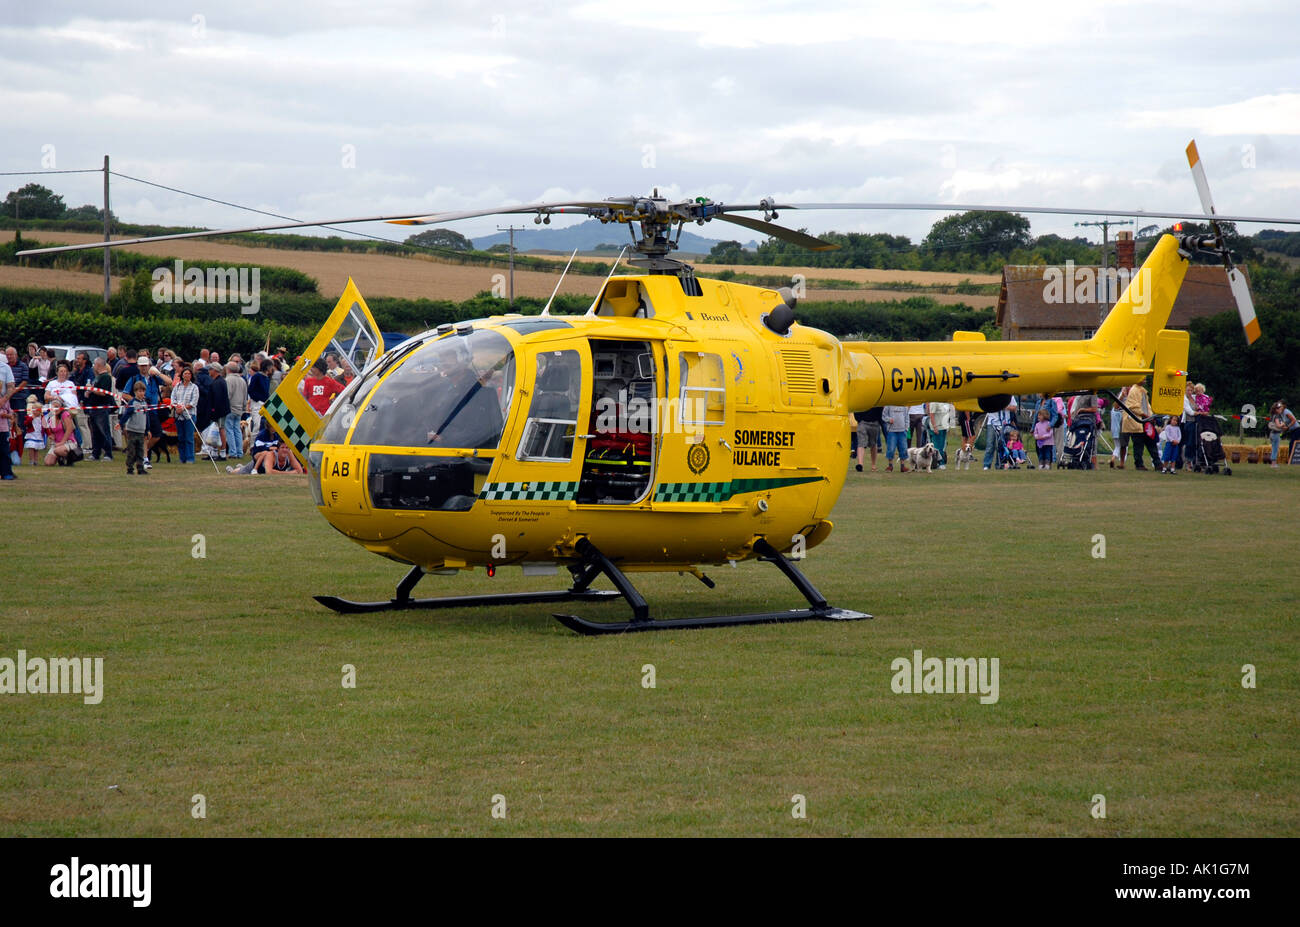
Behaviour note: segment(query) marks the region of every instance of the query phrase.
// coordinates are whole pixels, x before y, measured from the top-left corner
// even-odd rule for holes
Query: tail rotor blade
[[[1207,178],[1194,139],[1187,145],[1186,154],[1198,195],[1204,211],[1207,216],[1216,215],[1212,200]]]
[[[1236,303],[1248,344],[1252,344],[1259,338],[1261,331],[1256,315],[1248,284],[1244,274],[1234,266],[1226,271],[1232,294]]]
[[[1215,244],[1223,262],[1232,295],[1236,304],[1248,345],[1253,343],[1260,337],[1261,331],[1246,277],[1233,263],[1217,219],[1211,218],[1209,222],[1215,237]],[[1207,178],[1194,139],[1187,146],[1186,152],[1195,185],[1205,214],[1211,217],[1216,215],[1212,201]]]

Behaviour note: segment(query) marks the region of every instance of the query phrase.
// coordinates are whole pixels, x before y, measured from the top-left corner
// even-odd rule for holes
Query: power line
[[[112,171],[114,176],[226,206],[293,222],[301,222],[306,220],[274,213],[173,187]],[[465,256],[464,252],[405,242],[350,229],[343,229],[327,225],[322,225],[318,227],[346,235],[353,235],[377,241],[420,250],[435,254],[446,255]],[[499,263],[501,258],[486,258],[486,260]]]
[[[102,174],[103,171],[101,167],[98,169],[70,170],[52,170],[0,172],[0,176],[36,175],[55,174],[97,173]]]

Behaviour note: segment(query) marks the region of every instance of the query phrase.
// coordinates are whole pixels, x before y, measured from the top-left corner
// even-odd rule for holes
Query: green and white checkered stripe
[[[265,404],[261,411],[263,415],[271,419],[283,432],[304,459],[307,454],[311,435],[305,431],[297,419],[277,395],[273,395]]]
[[[783,478],[739,479],[726,482],[698,483],[662,483],[657,487],[654,498],[656,502],[714,502],[725,501],[740,494],[790,486],[819,481],[823,477],[791,477]]]
[[[731,497],[731,482],[711,482],[709,483],[662,483],[657,486],[654,499],[658,502],[719,502]]]
[[[567,501],[576,498],[579,483],[566,481],[532,481],[528,482],[485,483],[478,497],[484,500],[520,500]]]

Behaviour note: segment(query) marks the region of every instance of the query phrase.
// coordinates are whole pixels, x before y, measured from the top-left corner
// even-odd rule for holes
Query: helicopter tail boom
[[[951,342],[843,342],[849,372],[848,407],[856,411],[882,405],[909,405],[927,401],[970,402],[1013,394],[1076,392],[1124,387],[1154,373],[1158,389],[1152,395],[1158,413],[1180,411],[1187,356],[1187,335],[1164,329],[1189,264],[1176,238],[1165,234],[1092,338],[1078,341],[987,341],[978,333],[958,333]],[[1171,408],[1173,390],[1177,392],[1177,409]]]

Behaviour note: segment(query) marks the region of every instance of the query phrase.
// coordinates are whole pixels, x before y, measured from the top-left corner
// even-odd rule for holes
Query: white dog
[[[909,462],[914,470],[923,469],[927,472],[931,472],[934,464],[939,458],[939,454],[932,443],[928,443],[920,448],[908,448],[908,454]]]
[[[958,452],[956,460],[956,469],[969,469],[975,457],[972,446],[968,444],[963,444]]]

